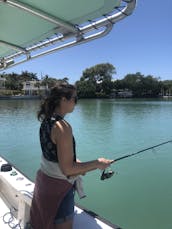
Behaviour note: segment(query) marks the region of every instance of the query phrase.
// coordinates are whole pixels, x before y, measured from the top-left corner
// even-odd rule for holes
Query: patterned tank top
[[[62,120],[63,118],[61,116],[57,115],[57,116],[43,120],[40,127],[40,142],[43,155],[48,161],[57,162],[58,162],[57,149],[57,148],[56,144],[53,143],[51,139],[51,130],[56,121]],[[73,136],[73,147],[74,157],[74,161],[76,161],[75,141],[74,137]]]

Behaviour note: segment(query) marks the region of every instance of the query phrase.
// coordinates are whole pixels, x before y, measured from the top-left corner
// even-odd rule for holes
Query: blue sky
[[[75,81],[79,80],[82,74],[83,70],[97,64],[109,62],[109,63],[113,64],[116,69],[117,74],[113,75],[113,79],[122,79],[126,74],[140,72],[145,75],[152,75],[156,77],[159,77],[163,80],[172,79],[172,28],[170,24],[172,20],[172,15],[171,11],[172,7],[172,1],[170,0],[163,1],[151,0],[138,0],[136,8],[132,15],[115,24],[113,30],[105,37],[91,41],[91,42],[57,52],[28,62],[5,71],[8,72],[14,72],[21,73],[21,71],[26,71],[37,73],[38,77],[47,74],[52,77],[61,78],[68,77],[70,83],[74,83]]]

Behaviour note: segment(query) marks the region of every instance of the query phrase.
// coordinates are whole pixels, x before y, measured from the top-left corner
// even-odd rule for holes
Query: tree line
[[[58,79],[54,77],[51,77],[47,75],[41,77],[41,79],[38,78],[37,73],[34,73],[26,71],[22,71],[21,74],[14,73],[7,73],[3,72],[3,74],[0,74],[0,77],[6,79],[5,82],[5,89],[10,90],[14,90],[21,91],[23,87],[23,82],[30,81],[37,81],[36,87],[42,86],[46,86],[47,84],[48,88],[49,88],[53,87],[55,84],[62,81],[63,82],[68,82],[68,78],[66,77],[62,79]]]
[[[158,97],[162,95],[172,95],[172,80],[166,80],[162,81],[159,77],[157,77],[150,75],[145,76],[139,72],[132,74],[128,74],[122,79],[114,79],[113,77],[116,73],[116,68],[112,64],[108,63],[102,63],[85,69],[82,73],[82,75],[78,81],[76,82],[78,97],[83,98],[108,98],[112,96],[118,96],[119,91],[131,91],[133,97]],[[32,73],[24,70],[21,74],[13,73],[4,73],[0,75],[0,76],[6,79],[5,84],[5,88],[9,90],[16,90],[21,91],[23,86],[22,82],[33,80],[37,80],[37,87],[45,85],[49,88],[53,87],[56,83],[60,82],[64,82],[68,83],[69,79],[66,77],[62,79],[58,79],[55,77],[51,77],[47,75],[41,77],[41,81],[38,77],[36,73]]]
[[[98,64],[92,67],[85,69],[79,81],[76,82],[78,94],[80,98],[104,98],[111,97],[112,94],[118,97],[120,91],[131,91],[133,97],[158,97],[164,95],[172,95],[172,80],[161,81],[159,77],[155,77],[151,75],[145,76],[139,72],[132,74],[128,74],[121,80],[117,79],[117,80],[113,79],[113,75],[116,74],[116,69],[112,64],[108,63],[104,63],[102,64]]]

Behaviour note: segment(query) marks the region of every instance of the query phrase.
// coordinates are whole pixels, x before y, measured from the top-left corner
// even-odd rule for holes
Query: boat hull
[[[21,172],[13,166],[6,160],[0,156],[0,166],[1,170],[5,170],[0,172],[0,207],[1,205],[0,212],[0,228],[9,229],[11,224],[15,225],[17,229],[17,225],[20,224],[20,228],[24,229],[26,225],[29,221],[30,211],[34,187],[34,183]],[[115,225],[111,223],[99,216],[97,214],[78,205],[75,204],[73,229],[101,229],[99,228],[108,229],[120,229],[120,227]],[[11,219],[13,219],[11,223]]]

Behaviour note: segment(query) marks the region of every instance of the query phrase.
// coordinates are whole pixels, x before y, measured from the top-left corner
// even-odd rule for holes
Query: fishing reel
[[[126,158],[131,157],[133,156],[141,153],[151,149],[154,149],[168,143],[172,143],[172,140],[168,140],[170,141],[163,142],[159,144],[146,148],[135,153],[133,153],[126,155],[123,156],[115,159],[111,162],[111,164],[118,161]],[[99,179],[103,180],[107,179],[113,176],[114,172],[115,171],[109,170],[105,171],[105,169],[102,173],[101,178]]]
[[[112,177],[115,173],[115,172],[110,169],[111,170],[103,170],[102,174],[100,178],[102,180],[108,179]]]

